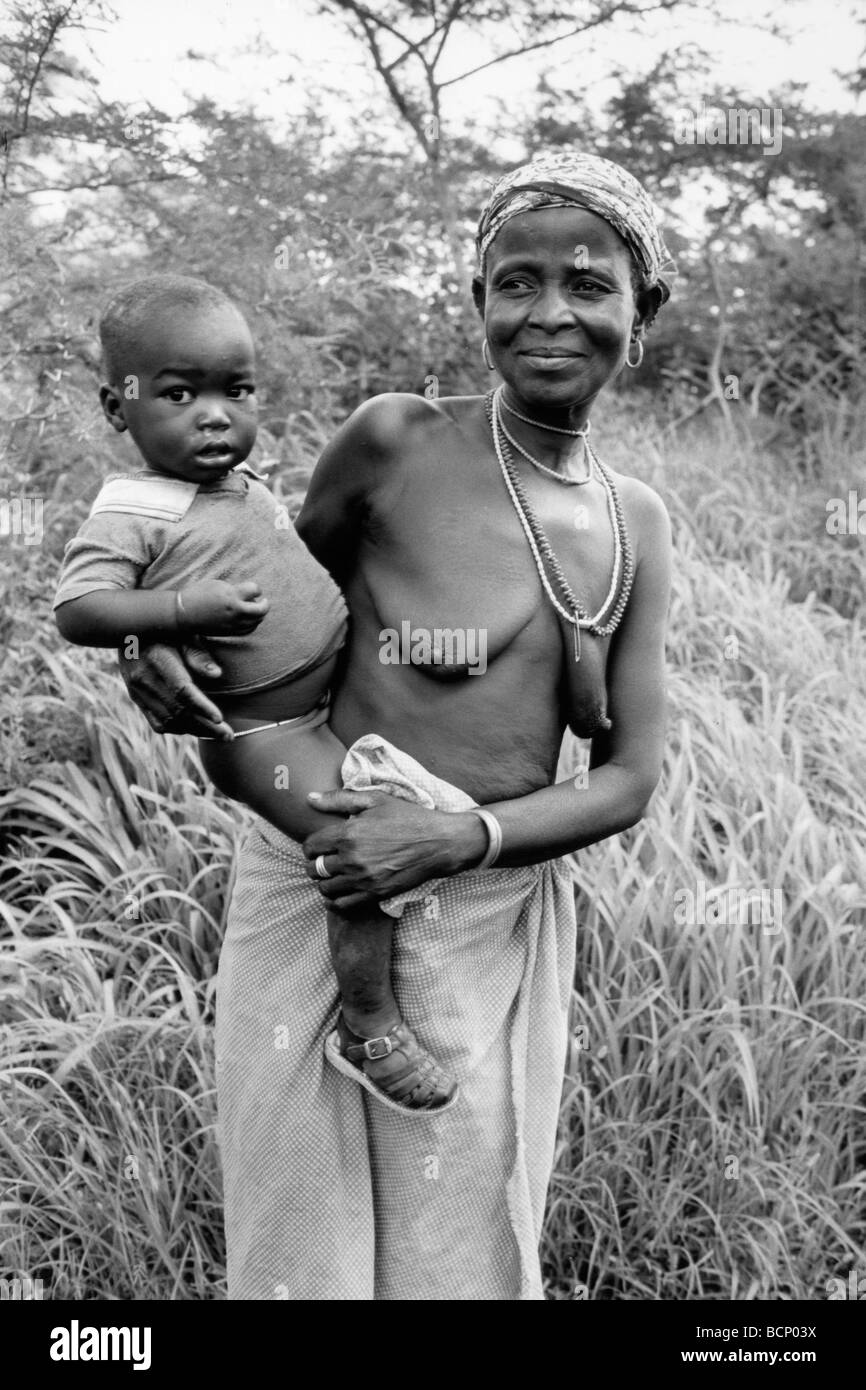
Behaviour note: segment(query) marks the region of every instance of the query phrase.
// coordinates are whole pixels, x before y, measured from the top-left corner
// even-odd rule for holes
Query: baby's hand
[[[182,630],[207,635],[244,635],[254,631],[268,611],[269,605],[258,584],[253,581],[244,581],[236,585],[222,580],[205,580],[188,585],[181,590],[178,611]]]

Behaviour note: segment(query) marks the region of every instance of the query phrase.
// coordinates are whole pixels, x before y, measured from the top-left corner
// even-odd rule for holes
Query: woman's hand
[[[366,792],[334,791],[311,795],[310,800],[318,811],[347,817],[346,821],[314,832],[303,844],[308,874],[330,906],[343,910],[372,905],[413,888],[430,879],[453,875],[481,861],[487,846],[487,831],[481,819],[471,812],[453,813],[431,810],[375,790]],[[321,854],[330,876],[322,879],[316,872],[315,859]]]
[[[205,676],[212,679],[220,674],[220,668],[207,650],[201,647],[185,646],[179,649],[161,644],[142,647],[139,659],[128,659],[121,648],[119,666],[130,698],[142,711],[153,729],[159,733],[191,734],[230,740],[233,732],[216,705],[194,684],[193,676]]]

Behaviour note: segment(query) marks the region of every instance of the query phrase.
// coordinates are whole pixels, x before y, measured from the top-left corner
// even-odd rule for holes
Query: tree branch
[[[453,0],[446,17],[441,23],[441,38],[435,53],[431,61],[431,69],[435,69],[454,23],[459,19],[463,6],[464,0]],[[429,36],[430,40],[435,36],[436,30]]]
[[[20,135],[26,135],[28,129],[30,108],[37,83],[49,51],[59,30],[71,13],[75,4],[75,0],[66,9],[55,15],[51,19],[43,42],[37,53],[37,60],[31,76],[23,106],[23,113],[20,123]],[[16,120],[18,117],[19,107],[16,102]]]
[[[671,9],[682,0],[659,0],[659,3],[648,6],[626,3],[613,4],[600,11],[595,17],[572,29],[546,39],[541,39],[499,55],[458,75],[440,84],[441,89],[453,85],[491,67],[514,58],[552,46],[565,40],[582,34],[609,21],[618,14],[647,14],[654,11]]]
[[[371,21],[359,15],[360,22],[377,71],[381,77],[399,113],[413,131],[425,155],[430,159],[432,151],[424,134],[422,123],[395,81],[383,59],[376,35]]]
[[[419,44],[410,39],[393,25],[367,8],[356,0],[331,0],[337,7],[354,15],[364,27],[366,34],[368,25],[373,25],[384,30],[406,46],[407,51],[419,52]],[[397,61],[402,61],[405,56],[405,52]],[[426,38],[420,42],[427,42]]]
[[[37,52],[36,62],[27,85],[22,106],[20,86],[16,96],[14,114],[18,129],[12,138],[23,138],[27,134],[31,106],[36,87],[49,51],[53,44],[58,32],[73,10],[76,0],[72,0],[67,9],[54,15],[51,19],[43,41]],[[3,148],[3,168],[0,186],[5,196],[7,191],[12,147],[12,143],[7,136]]]
[[[125,188],[154,183],[188,179],[186,174],[161,173],[151,172],[140,178],[125,180],[86,181],[59,185],[50,185],[14,191],[10,194],[10,198],[27,198],[39,193],[51,192],[94,191],[105,188]]]

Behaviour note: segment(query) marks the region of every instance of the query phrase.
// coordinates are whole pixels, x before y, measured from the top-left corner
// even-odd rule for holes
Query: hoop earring
[[[637,369],[642,363],[644,356],[644,345],[641,338],[636,339],[638,351],[637,361],[633,363],[630,359],[631,348],[633,344],[630,342],[625,364],[632,369]]]
[[[482,356],[486,367],[491,371],[496,370],[495,365],[490,359],[489,354],[488,341],[486,336],[482,344]]]

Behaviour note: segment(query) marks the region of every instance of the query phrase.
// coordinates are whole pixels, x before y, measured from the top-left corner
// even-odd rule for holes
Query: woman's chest
[[[565,486],[528,470],[520,474],[520,493],[514,497],[493,456],[486,458],[431,459],[376,518],[369,553],[369,571],[407,602],[454,622],[525,623],[541,603],[550,604],[549,590],[568,610],[570,592],[593,617],[608,601],[615,573],[616,551],[615,515],[609,495],[599,480],[581,487]]]

